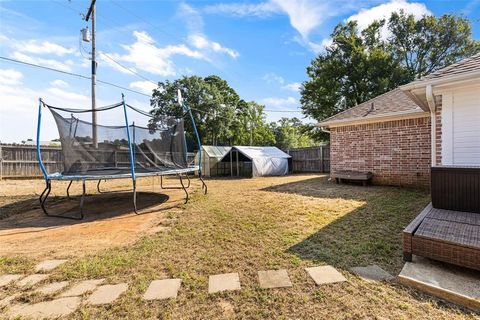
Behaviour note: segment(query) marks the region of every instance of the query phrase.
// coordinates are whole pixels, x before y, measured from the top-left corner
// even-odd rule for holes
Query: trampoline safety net
[[[178,119],[171,117],[165,117],[154,125],[147,127],[129,125],[128,132],[126,126],[110,126],[96,125],[97,145],[94,145],[92,134],[94,128],[92,123],[82,120],[75,116],[72,110],[56,108],[45,104],[52,113],[58,129],[64,158],[64,176],[112,176],[131,173],[131,166],[128,133],[129,131],[136,173],[150,173],[166,171],[173,169],[188,168],[186,144],[183,119]],[[111,106],[119,108],[122,104]]]

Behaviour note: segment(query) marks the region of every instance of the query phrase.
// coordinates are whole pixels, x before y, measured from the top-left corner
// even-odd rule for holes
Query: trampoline
[[[201,159],[198,166],[188,162],[183,118],[164,116],[148,122],[144,127],[129,122],[128,118],[129,112],[135,112],[150,120],[153,116],[126,103],[122,94],[122,102],[111,105],[93,109],[75,109],[55,107],[46,103],[40,97],[39,104],[37,131],[37,153],[39,164],[45,179],[46,186],[39,198],[41,207],[45,215],[79,220],[84,218],[83,206],[86,193],[86,181],[93,180],[98,180],[97,189],[99,193],[105,193],[100,190],[100,184],[102,180],[121,179],[128,178],[132,179],[132,200],[134,213],[138,214],[137,205],[137,178],[160,176],[160,188],[165,189],[183,189],[185,193],[185,203],[188,202],[189,196],[190,179],[188,175],[198,173],[204,194],[207,194],[207,186],[202,178]],[[55,121],[60,138],[63,158],[63,172],[48,173],[42,159],[40,147],[40,138],[42,122],[42,108],[48,108]],[[74,181],[81,181],[83,191],[79,201],[79,209],[77,213],[63,214],[51,214],[45,205],[52,188],[52,181],[70,181],[66,190],[67,198],[71,199],[69,189]],[[102,113],[109,110],[116,112],[120,111],[125,125],[119,126],[96,125],[78,118],[80,114]],[[198,148],[202,150],[200,140],[191,110],[178,92],[178,101],[184,112],[184,116],[190,117]],[[175,176],[179,178],[180,185],[167,187],[163,185],[163,176]]]

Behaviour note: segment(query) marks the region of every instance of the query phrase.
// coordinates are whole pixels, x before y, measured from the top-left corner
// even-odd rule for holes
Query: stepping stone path
[[[69,315],[77,309],[80,304],[81,300],[79,297],[67,297],[69,298],[64,298],[32,304],[23,304],[15,305],[10,308],[9,313],[10,317],[15,318],[21,317],[31,319],[31,318],[38,319],[51,318],[55,318]]]
[[[17,282],[17,286],[22,287],[32,286],[48,278],[48,275],[46,274],[33,274],[31,275],[30,275]]]
[[[23,275],[17,274],[6,274],[8,275],[4,275],[0,276],[0,288],[6,286],[19,279],[23,277]]]
[[[350,269],[351,271],[359,276],[365,280],[370,281],[388,281],[394,279],[394,278],[391,274],[387,272],[377,265],[369,265],[371,266],[361,267],[354,267]]]
[[[46,260],[36,265],[35,270],[35,272],[47,272],[51,271],[67,261],[68,260]]]
[[[97,288],[91,295],[87,300],[87,303],[93,305],[99,305],[112,303],[115,300],[123,293],[127,290],[129,284],[123,283],[113,285],[103,285]]]
[[[279,270],[275,270],[259,271],[258,274],[260,287],[263,289],[280,288],[293,287],[287,272],[284,268]]]
[[[181,279],[166,279],[162,280],[153,280],[145,293],[143,297],[144,300],[160,300],[172,298],[177,298],[178,291],[181,285]]]
[[[97,279],[93,280],[85,280],[78,283],[68,290],[59,295],[61,296],[59,297],[79,296],[83,296],[82,295],[88,292],[90,292],[96,289],[98,285],[102,284],[105,280],[106,279]]]
[[[311,277],[317,285],[328,284],[333,283],[342,282],[346,281],[346,278],[332,266],[326,265],[328,266],[322,266],[307,268],[305,268],[306,271]]]
[[[223,274],[213,275],[209,277],[209,282],[208,293],[210,294],[225,291],[233,291],[241,289],[240,281],[238,273],[229,273]]]
[[[63,289],[68,286],[69,282],[67,281],[64,281],[60,282],[56,282],[45,285],[34,291],[47,295],[50,295],[55,293]]]

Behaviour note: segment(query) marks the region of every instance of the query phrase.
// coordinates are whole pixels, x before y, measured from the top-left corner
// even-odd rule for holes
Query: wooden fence
[[[330,145],[323,145],[321,146],[305,148],[292,149],[285,151],[292,156],[292,172],[330,172]]]
[[[12,145],[2,144],[0,147],[0,180],[4,178],[32,178],[43,177],[43,174],[38,163],[36,151],[36,146],[30,145]],[[48,173],[63,172],[63,156],[61,147],[41,146],[41,153],[43,162]],[[116,163],[129,163],[128,159],[128,151],[116,151],[115,153]],[[188,153],[187,158],[189,162],[193,161],[195,154],[193,153]],[[111,154],[111,151],[106,151],[110,154]]]

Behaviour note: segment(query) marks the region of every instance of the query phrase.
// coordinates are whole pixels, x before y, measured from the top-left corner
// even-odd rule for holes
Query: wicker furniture
[[[403,255],[405,261],[412,261],[412,254],[478,270],[480,270],[480,214],[476,213],[455,211],[434,208],[430,203],[403,231]]]

